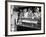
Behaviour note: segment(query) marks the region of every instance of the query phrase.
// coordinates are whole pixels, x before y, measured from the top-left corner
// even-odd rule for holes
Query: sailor
[[[28,12],[28,17],[31,18],[33,17],[33,14],[31,9],[29,7]]]
[[[39,12],[39,8],[37,8],[35,13],[33,14],[35,14],[35,18],[39,19],[41,17],[41,13]]]
[[[24,18],[28,18],[28,13],[26,7],[23,11],[24,15]]]

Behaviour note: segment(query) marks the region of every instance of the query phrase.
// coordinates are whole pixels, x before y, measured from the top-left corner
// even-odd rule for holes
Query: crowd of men
[[[15,26],[15,21],[17,25],[18,15],[19,14],[19,17],[21,21],[21,18],[31,18],[32,19],[36,18],[36,19],[40,19],[41,18],[41,12],[39,12],[39,8],[36,8],[35,12],[32,11],[30,8],[28,8],[28,12],[26,8],[24,8],[23,10],[22,9],[20,9],[20,12],[19,11],[13,11],[13,14],[12,14],[13,16],[12,16],[12,25],[14,25],[14,27],[17,27],[17,26]],[[17,28],[15,29],[16,32]],[[20,14],[19,13],[20,13]],[[13,29],[14,30],[14,29]]]
[[[20,11],[20,18],[24,17],[25,18],[30,18],[34,19],[35,18],[39,19],[41,16],[41,12],[39,12],[39,8],[36,9],[34,13],[29,7],[27,12],[27,9],[25,9],[27,8],[23,9],[23,13],[21,9]]]

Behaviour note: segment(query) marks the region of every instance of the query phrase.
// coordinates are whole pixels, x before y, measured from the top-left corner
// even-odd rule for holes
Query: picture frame
[[[24,36],[24,35],[38,35],[38,34],[45,34],[45,3],[44,2],[27,2],[27,1],[24,2],[24,1],[7,1],[5,2],[5,36]],[[12,11],[11,8],[13,5],[15,9],[18,8],[18,10],[15,10],[15,11],[18,11],[19,10],[20,11],[20,9],[22,9],[23,10],[23,7],[25,9],[25,8],[28,9],[28,8],[31,8],[31,10],[35,10],[35,8],[39,8],[41,13],[41,17],[40,18],[41,18],[41,26],[40,26],[40,29],[37,30],[37,29],[36,30],[27,30],[27,31],[22,29],[22,31],[21,30],[17,30],[17,31],[13,32],[10,31],[11,28],[10,27],[11,27],[11,20],[13,20],[11,18]],[[23,26],[25,26],[25,22]],[[26,25],[27,27],[30,27]],[[28,23],[28,21],[26,21]],[[34,7],[36,7],[34,8]],[[21,8],[19,9],[19,8]],[[25,20],[25,18],[24,19]],[[27,29],[29,29],[27,28]],[[32,8],[33,8],[33,9]],[[36,9],[37,10],[37,9]],[[10,10],[11,10],[11,11]],[[35,12],[34,13],[35,13]],[[22,19],[23,19],[23,18]],[[27,18],[26,18],[27,19]],[[28,18],[29,19],[29,18]],[[36,22],[36,21],[35,21]]]

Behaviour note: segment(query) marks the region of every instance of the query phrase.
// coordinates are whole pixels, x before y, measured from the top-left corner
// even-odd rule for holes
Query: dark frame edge
[[[7,1],[5,1],[5,36],[9,35],[8,34],[7,27]]]
[[[35,34],[24,34],[12,35],[6,35],[9,36],[23,36],[34,35],[44,35],[46,33],[37,33]]]
[[[23,1],[5,1],[5,36],[20,36],[31,35],[38,35],[45,34],[45,3],[43,2],[29,2],[25,1],[27,2]],[[32,3],[43,4],[44,6],[44,32],[43,33],[39,33],[31,34],[25,34],[13,35],[8,35],[8,32],[7,27],[8,29],[7,24],[7,20],[8,22],[7,17],[8,17],[7,14],[7,3],[10,2],[16,2],[27,3]]]
[[[44,2],[38,2],[26,1],[6,1],[9,2],[15,2],[26,3],[35,3],[40,4],[44,4]]]
[[[44,4],[44,35],[45,33],[45,2]]]

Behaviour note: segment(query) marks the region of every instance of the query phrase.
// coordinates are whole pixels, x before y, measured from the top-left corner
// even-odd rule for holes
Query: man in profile
[[[11,21],[12,25],[12,31],[17,31],[17,24],[18,14],[19,12],[15,10],[15,12],[13,9],[12,19],[12,23]]]

